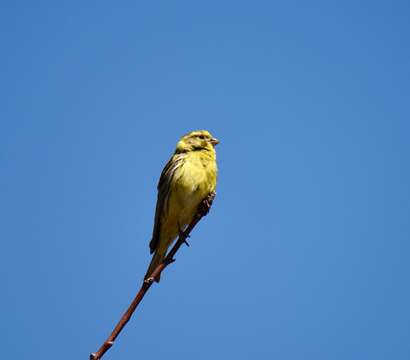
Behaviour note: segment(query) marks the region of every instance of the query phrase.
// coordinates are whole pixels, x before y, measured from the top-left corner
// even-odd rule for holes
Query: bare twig
[[[193,229],[201,219],[204,216],[208,213],[212,205],[216,193],[211,193],[202,201],[198,208],[197,213],[186,229],[180,234],[178,239],[163,261],[163,262],[159,264],[148,279],[144,280],[140,289],[126,311],[121,318],[110,335],[101,346],[97,352],[90,354],[90,360],[97,360],[101,359],[107,350],[113,345],[115,340],[130,319],[136,309],[148,290],[149,290],[154,281],[168,265],[175,261],[174,256],[182,245],[187,242],[186,240]]]

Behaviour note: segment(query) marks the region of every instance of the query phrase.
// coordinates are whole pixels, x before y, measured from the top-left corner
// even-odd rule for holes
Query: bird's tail
[[[163,260],[165,256],[165,254],[162,254],[157,251],[154,254],[152,259],[145,276],[144,279],[145,280],[150,277],[153,272],[157,267]],[[161,281],[160,280],[160,275],[154,280],[157,282]]]

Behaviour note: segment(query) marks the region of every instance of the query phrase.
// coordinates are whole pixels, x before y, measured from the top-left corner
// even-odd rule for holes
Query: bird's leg
[[[184,229],[183,231],[179,223],[178,224],[179,238],[183,239],[183,241],[188,248],[190,245],[187,241],[186,239],[190,237],[190,235],[185,234]]]
[[[199,205],[197,210],[199,215],[202,216],[206,216],[208,213],[211,207],[216,194],[215,192],[211,192]]]

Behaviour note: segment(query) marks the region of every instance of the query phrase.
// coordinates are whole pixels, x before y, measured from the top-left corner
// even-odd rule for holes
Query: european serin
[[[217,176],[216,154],[214,146],[220,142],[205,130],[192,132],[182,137],[178,143],[174,154],[162,171],[158,185],[158,194],[152,240],[149,245],[150,252],[154,254],[144,279],[149,277],[154,270],[163,260],[169,247],[181,231],[190,223],[197,211],[198,206],[209,193],[215,191]],[[159,277],[155,280],[159,282]]]

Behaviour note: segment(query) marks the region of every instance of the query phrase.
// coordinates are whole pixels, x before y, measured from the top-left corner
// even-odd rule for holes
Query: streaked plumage
[[[178,143],[174,154],[163,170],[158,185],[158,194],[152,240],[149,245],[151,251],[154,255],[145,277],[149,277],[164,258],[169,247],[178,235],[192,220],[201,201],[211,192],[215,191],[217,176],[216,154],[214,147],[218,142],[208,131],[202,130],[192,132],[182,137]]]

